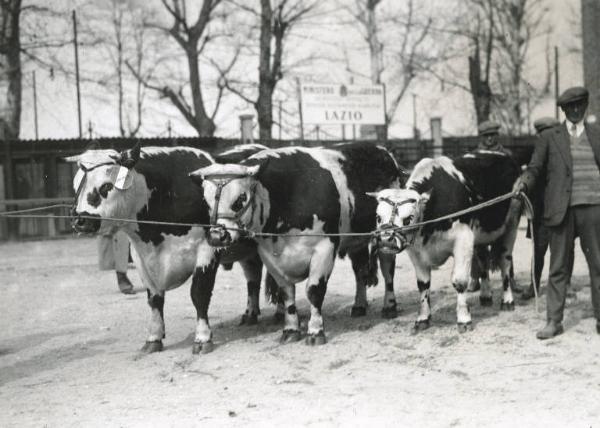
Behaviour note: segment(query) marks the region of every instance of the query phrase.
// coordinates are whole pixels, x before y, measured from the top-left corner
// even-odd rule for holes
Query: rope
[[[207,228],[212,227],[220,227],[227,230],[237,231],[246,234],[250,237],[363,237],[376,235],[381,232],[376,230],[371,232],[323,233],[282,233],[254,232],[247,229],[210,224],[194,223],[170,222],[132,219],[79,215],[78,218],[111,221],[127,223],[133,223],[157,225]],[[423,226],[458,217],[483,209],[514,197],[519,196],[525,199],[531,208],[531,203],[524,194],[517,192],[510,192],[505,194],[465,209],[434,219],[412,224],[407,226],[396,226],[393,230],[397,231],[412,230],[420,228]],[[74,216],[58,215],[49,215],[21,214],[27,212],[44,210],[59,207],[70,206],[63,204],[54,205],[26,210],[10,211],[0,212],[0,217],[15,218],[65,218],[72,219]]]
[[[8,217],[17,217],[16,213],[17,214],[24,213],[41,211],[46,210],[57,208],[70,208],[71,206],[72,205],[64,204],[55,204],[53,205],[41,207],[17,210],[13,210],[4,212],[0,212],[0,215],[4,215]],[[47,218],[50,217],[47,215],[42,217]]]

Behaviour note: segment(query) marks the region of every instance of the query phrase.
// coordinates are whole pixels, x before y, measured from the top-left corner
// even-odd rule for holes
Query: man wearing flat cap
[[[574,254],[574,240],[578,236],[590,273],[592,302],[596,321],[596,331],[600,335],[600,129],[595,125],[583,123],[588,104],[588,91],[582,87],[574,87],[566,90],[557,101],[567,119],[563,124],[542,131],[527,169],[514,186],[519,190],[533,189],[537,181],[546,184],[542,222],[550,231],[550,270],[547,289],[547,325],[536,334],[538,339],[548,339],[564,332],[562,324],[567,288],[572,272],[572,265]]]
[[[503,147],[499,140],[499,135],[500,125],[493,121],[489,120],[481,123],[478,127],[478,133],[480,137],[483,137],[483,140],[478,144],[477,150],[482,150],[500,152],[512,157],[512,152],[509,150]]]

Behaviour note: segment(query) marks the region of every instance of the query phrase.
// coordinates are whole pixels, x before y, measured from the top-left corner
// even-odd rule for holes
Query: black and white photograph
[[[0,0],[0,427],[58,427],[600,427],[600,0]]]

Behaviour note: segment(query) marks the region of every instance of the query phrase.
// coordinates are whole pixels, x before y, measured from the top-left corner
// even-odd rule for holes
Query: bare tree
[[[144,86],[153,90],[169,100],[178,110],[186,120],[197,132],[199,136],[212,136],[216,128],[214,120],[220,105],[223,89],[220,87],[212,112],[208,111],[202,85],[203,81],[200,66],[200,57],[207,45],[213,38],[209,31],[209,25],[215,16],[215,12],[223,0],[203,0],[195,20],[191,23],[188,18],[187,9],[185,0],[161,0],[163,7],[168,13],[172,23],[169,27],[157,22],[148,23],[149,27],[159,30],[173,39],[184,52],[188,71],[188,79],[185,83],[174,89],[168,84],[161,84],[156,81],[156,76],[142,76],[131,63],[127,62],[128,68]],[[189,86],[190,103],[184,91],[184,87]]]
[[[381,4],[381,0],[354,0],[354,6],[345,8],[359,25],[361,34],[368,47],[370,62],[370,81],[376,84],[385,83],[389,96],[387,101],[385,125],[376,127],[377,139],[387,139],[387,128],[392,121],[401,102],[414,80],[440,59],[439,53],[428,44],[433,18],[422,11],[417,11],[414,0],[407,0],[405,9],[388,10],[384,14],[378,13],[378,8]]]
[[[289,71],[291,66],[286,67],[284,63],[284,55],[288,36],[294,28],[310,17],[311,12],[315,10],[318,4],[318,0],[260,0],[260,6],[249,5],[245,2],[235,1],[229,1],[240,9],[248,13],[251,19],[257,22],[251,30],[258,28],[258,86],[244,79],[225,78],[227,73],[221,72],[226,88],[254,107],[257,113],[260,139],[271,139],[273,122],[273,97],[278,84],[284,77],[285,73]],[[254,58],[255,47],[250,45],[249,50]],[[254,31],[251,31],[248,37],[253,37]]]
[[[21,0],[0,0],[1,19],[0,36],[0,125],[4,134],[3,139],[18,139],[20,130],[22,91],[21,44],[20,34]]]

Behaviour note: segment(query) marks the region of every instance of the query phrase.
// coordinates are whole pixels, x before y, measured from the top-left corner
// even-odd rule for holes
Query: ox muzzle
[[[95,214],[91,214],[86,212],[78,213],[73,210],[71,214],[72,218],[71,221],[71,225],[74,230],[79,233],[89,234],[93,234],[98,232],[100,228],[102,220],[100,216]]]
[[[384,225],[378,229],[373,241],[372,244],[376,246],[380,252],[388,254],[398,254],[408,247],[411,243],[409,238],[395,227],[394,226]]]

